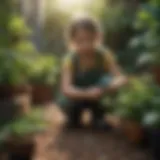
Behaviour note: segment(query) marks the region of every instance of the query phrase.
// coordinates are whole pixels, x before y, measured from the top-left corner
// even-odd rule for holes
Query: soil
[[[58,110],[53,107],[48,107],[46,114],[47,119],[51,122],[52,125],[48,132],[41,134],[36,137],[37,146],[35,155],[33,160],[151,160],[149,153],[146,151],[130,144],[126,141],[125,137],[123,137],[117,132],[112,131],[108,132],[103,132],[97,131],[95,132],[87,130],[80,129],[76,130],[63,130],[62,121],[64,120],[62,114]],[[58,125],[62,125],[57,129]]]

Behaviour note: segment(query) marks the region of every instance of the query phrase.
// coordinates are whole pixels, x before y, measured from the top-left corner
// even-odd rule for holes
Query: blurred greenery
[[[10,138],[15,136],[16,137],[23,137],[27,135],[33,134],[41,131],[45,131],[48,125],[44,118],[44,110],[42,109],[35,109],[31,111],[30,114],[20,117],[11,122],[12,123],[7,124],[1,128],[0,137],[0,145],[4,143],[10,136]]]
[[[158,129],[160,126],[160,101],[159,96],[160,98],[160,87],[155,85],[153,88],[154,93],[152,97],[148,103],[149,104],[149,108],[147,112],[145,113],[143,118],[142,121],[143,126],[153,129]]]
[[[60,67],[58,62],[59,62],[57,58],[52,56],[46,55],[47,56],[40,55],[42,56],[39,56],[35,59],[34,60],[31,66],[30,67],[31,71],[31,75],[29,79],[32,84],[44,84],[48,85],[46,84],[52,85],[56,83],[58,74],[59,72]]]
[[[10,13],[8,12],[11,8],[10,1],[8,0],[2,0],[0,8],[0,24],[1,28],[0,31],[1,35],[0,40],[0,47],[8,47],[10,39],[9,41],[9,38],[10,36],[8,30],[7,31],[9,21],[10,19]]]
[[[25,58],[24,55],[22,55],[17,52],[15,52],[11,50],[1,50],[0,53],[0,84],[7,84],[12,85],[21,84],[19,85],[27,83],[28,78],[30,70],[29,72],[29,70],[30,62],[31,64],[30,59]]]
[[[156,85],[154,84],[152,80],[145,77],[138,78],[136,77],[130,79],[130,84],[121,90],[115,100],[116,102],[113,113],[124,119],[132,120],[137,122],[141,124],[143,126],[149,128],[159,128],[160,126],[160,107],[159,109],[160,102],[160,98],[159,100],[160,94],[160,88]]]
[[[115,110],[115,111],[120,117],[130,119],[137,121],[141,123],[143,117],[148,108],[147,105],[148,101],[152,98],[153,94],[152,87],[150,87],[149,82],[145,82],[144,79],[134,77],[136,78],[130,78],[130,84],[121,90],[117,97],[116,102],[117,109],[116,107]]]
[[[2,44],[0,39],[0,84],[18,85],[24,84],[29,82],[38,83],[46,83],[44,84],[51,83],[55,83],[55,76],[58,70],[57,68],[58,66],[56,62],[55,62],[57,58],[52,56],[43,56],[39,53],[38,52],[35,46],[31,40],[32,32],[31,28],[29,28],[24,18],[20,12],[18,10],[18,4],[14,2],[18,2],[18,0],[15,1],[5,1],[3,6],[5,9],[3,13],[3,17],[1,17],[1,21],[4,21],[4,27],[2,27],[2,33],[3,33],[3,29],[6,29],[6,33],[2,34],[1,39],[2,37]],[[5,38],[7,39],[5,45],[4,43]],[[2,9],[1,13],[4,10]],[[8,15],[8,19],[6,19],[7,17]]]
[[[118,115],[119,114],[124,117],[128,117],[140,122],[143,120],[144,124],[148,125],[155,124],[156,127],[160,124],[158,115],[159,111],[158,106],[157,108],[159,102],[155,101],[160,95],[154,93],[156,92],[152,84],[149,88],[149,82],[146,82],[136,75],[142,67],[144,72],[154,65],[160,66],[160,0],[142,0],[138,1],[118,0],[103,0],[99,1],[95,0],[87,1],[81,10],[86,12],[97,18],[102,26],[104,34],[104,45],[113,50],[120,64],[125,72],[133,74],[139,78],[132,79],[129,86],[120,91],[116,103]],[[0,84],[9,84],[13,85],[29,83],[36,84],[54,84],[58,81],[57,76],[60,70],[61,58],[67,50],[67,43],[64,38],[64,33],[66,32],[66,28],[72,16],[80,6],[72,6],[73,10],[67,9],[67,7],[71,2],[69,1],[60,8],[57,7],[55,1],[46,0],[45,8],[34,8],[32,2],[28,2],[28,5],[22,3],[18,0],[2,0],[0,8],[0,34]],[[33,39],[36,34],[41,34],[41,38],[39,40],[43,42],[44,45],[42,50],[37,50]],[[111,104],[113,101],[108,97],[104,103]],[[36,31],[37,25],[40,25],[41,31],[42,33]],[[43,15],[38,15],[39,11],[44,10]],[[148,105],[145,103],[150,103],[151,109],[148,109]],[[63,0],[61,5],[66,2]]]
[[[159,1],[154,0],[144,1],[134,1],[129,2],[125,0],[106,0],[98,1],[92,0],[91,2],[87,2],[85,7],[84,5],[81,11],[85,11],[94,16],[99,20],[102,26],[104,34],[104,43],[115,52],[120,64],[121,64],[125,71],[131,73],[135,72],[137,69],[137,62],[142,55],[151,55],[154,64],[159,64],[159,53],[160,49],[159,45],[160,35],[160,29],[159,31],[160,21],[159,14],[160,12]],[[28,27],[28,23],[26,15],[31,13],[26,13],[22,9],[22,12],[19,11],[22,4],[19,5],[20,1],[18,0],[10,1],[4,1],[0,13],[2,26],[2,35],[0,39],[0,45],[2,49],[8,48],[18,55],[22,53],[27,55],[30,54],[32,55],[39,54],[34,44],[31,40],[31,37],[37,33],[32,32],[33,26]],[[56,6],[56,2],[52,2],[48,0],[46,3],[44,10],[44,20],[42,30],[42,36],[41,41],[43,41],[44,47],[43,45],[42,55],[45,51],[54,55],[52,58],[56,62],[57,56],[63,56],[65,51],[67,47],[65,44],[67,44],[64,39],[64,33],[71,17],[74,12],[68,11],[67,13],[67,5],[65,10]],[[58,63],[51,64],[48,57],[45,61],[48,67],[46,67],[40,55],[40,57],[30,64],[33,68],[33,73],[37,65],[44,71],[41,71],[42,75],[40,75],[40,70],[38,74],[36,79],[36,75],[31,75],[32,79],[36,82],[41,81],[45,75],[51,73],[51,75],[46,77],[51,77],[55,72],[53,68],[58,68]],[[31,2],[28,7],[32,8]],[[46,74],[45,72],[42,68],[46,68]],[[8,9],[12,12],[7,12]],[[31,20],[34,21],[34,18]],[[25,14],[21,14],[24,12]],[[39,62],[37,62],[39,58]],[[49,68],[50,63],[50,70]],[[48,79],[52,78],[45,78]],[[51,80],[44,80],[47,81]]]
[[[30,111],[32,112],[28,115],[22,117],[17,120],[11,124],[10,125],[11,129],[11,133],[14,135],[23,136],[27,134],[33,133],[35,132],[42,131],[47,128],[47,123],[44,119],[44,110],[36,109],[32,111]]]
[[[153,59],[154,64],[159,64],[160,49],[159,45],[160,37],[160,3],[159,1],[151,0],[149,2],[145,3],[142,4],[140,8],[136,13],[137,17],[133,24],[134,24],[135,29],[137,30],[139,34],[137,35],[131,40],[130,47],[136,49],[134,48],[139,49],[140,53],[144,53],[149,55],[154,58]]]
[[[29,54],[27,55],[20,52],[15,52],[12,50],[1,50],[0,53],[0,84],[17,85],[22,85],[27,83],[38,84],[55,84],[56,80],[56,76],[58,75],[59,67],[58,63],[58,59],[55,57],[47,55],[41,55],[37,54],[31,55]]]

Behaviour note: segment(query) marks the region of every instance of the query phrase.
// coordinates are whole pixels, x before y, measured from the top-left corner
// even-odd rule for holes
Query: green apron
[[[106,85],[109,85],[112,79],[112,76],[108,75],[110,74],[106,72],[104,65],[104,56],[102,51],[98,51],[98,50],[95,52],[96,56],[96,63],[95,67],[86,71],[81,71],[79,65],[79,61],[78,54],[73,54],[72,59],[72,64],[74,69],[73,72],[73,85],[79,88],[83,88],[96,87],[101,87],[103,88],[108,86]],[[62,107],[64,107],[69,106],[70,102],[70,99],[69,99],[62,94],[60,93],[58,97],[57,103]]]

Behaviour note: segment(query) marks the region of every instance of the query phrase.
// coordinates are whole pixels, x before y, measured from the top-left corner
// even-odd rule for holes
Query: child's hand
[[[103,92],[103,90],[102,89],[97,87],[92,87],[94,88],[90,88],[85,92],[87,93],[89,98],[92,99],[96,100],[100,98],[102,96]]]

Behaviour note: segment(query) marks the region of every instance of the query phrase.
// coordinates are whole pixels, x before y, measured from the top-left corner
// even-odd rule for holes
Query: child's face
[[[98,35],[99,34],[93,33],[83,29],[79,29],[78,32],[77,30],[73,38],[73,44],[76,50],[79,54],[84,54],[91,53],[95,47],[96,43],[97,43]]]

